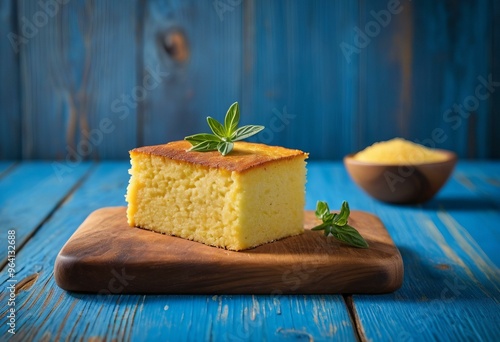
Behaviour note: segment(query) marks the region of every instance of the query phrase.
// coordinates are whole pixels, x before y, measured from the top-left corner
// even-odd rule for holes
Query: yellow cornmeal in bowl
[[[439,151],[428,148],[419,144],[414,143],[401,138],[395,138],[390,140],[376,143],[355,154],[352,158],[358,161],[365,162],[394,165],[415,164],[441,162],[446,160],[447,156]]]

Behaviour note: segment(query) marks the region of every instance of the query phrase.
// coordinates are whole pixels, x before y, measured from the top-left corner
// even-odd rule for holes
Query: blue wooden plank
[[[352,326],[340,296],[281,296],[277,297],[265,296],[247,296],[243,295],[233,296],[147,296],[140,305],[144,305],[143,310],[138,311],[135,316],[135,324],[140,324],[146,321],[151,322],[147,338],[168,339],[176,335],[182,340],[260,341],[265,340],[275,341],[300,340],[328,341],[335,337],[341,340],[354,340]],[[143,340],[143,334],[140,330],[134,329],[131,340]],[[162,317],[162,321],[155,318]]]
[[[61,159],[126,158],[128,150],[136,145],[137,109],[137,94],[141,95],[142,80],[137,80],[135,71],[137,50],[135,35],[137,26],[136,13],[137,1],[117,1],[95,2],[73,1],[57,2],[52,6],[44,6],[45,2],[19,1],[18,19],[24,23],[20,26],[29,39],[21,47],[21,57],[23,104],[23,158]]]
[[[425,208],[438,209],[435,221],[440,222],[444,228],[450,235],[448,241],[456,240],[452,248],[462,248],[472,263],[476,263],[486,277],[490,276],[490,269],[497,273],[500,268],[500,256],[497,252],[500,234],[497,228],[500,220],[500,163],[482,163],[461,162],[447,186],[435,200],[426,204]]]
[[[434,199],[420,206],[394,206],[377,201],[371,198],[358,187],[350,186],[346,192],[346,183],[352,183],[345,170],[334,163],[314,164],[308,166],[308,186],[306,196],[308,209],[314,209],[316,199],[321,199],[335,203],[340,204],[343,199],[348,200],[352,207],[376,213],[383,218],[400,213],[418,213],[422,210],[432,217],[432,221],[440,224],[443,232],[451,241],[453,237],[447,231],[456,229],[460,225],[467,228],[467,234],[471,235],[470,242],[476,241],[480,248],[491,259],[490,268],[499,267],[499,256],[496,250],[500,236],[497,229],[500,212],[498,203],[500,199],[500,165],[496,162],[459,162],[457,167],[452,177]],[[464,244],[455,248],[463,248]],[[442,223],[444,219],[448,225]],[[465,251],[464,256],[468,255]]]
[[[496,252],[493,246],[498,246],[499,239],[496,227],[500,217],[498,210],[492,211],[491,203],[484,205],[485,198],[474,197],[466,204],[474,206],[472,211],[465,210],[464,203],[450,202],[450,198],[467,196],[470,191],[452,179],[442,190],[435,200],[423,206],[397,206],[385,204],[372,199],[358,188],[353,186],[345,170],[334,163],[309,165],[308,172],[307,206],[312,209],[318,197],[337,204],[343,199],[348,200],[352,208],[367,210],[380,216],[402,253],[405,265],[405,277],[402,289],[392,294],[380,296],[353,296],[362,335],[369,340],[449,340],[472,339],[495,340],[500,334],[498,327],[498,266],[494,264]],[[497,166],[479,164],[488,178],[497,176]],[[472,238],[466,236],[463,240],[458,232],[464,234],[448,216],[461,224]],[[460,162],[457,171],[467,174],[474,164],[465,164],[464,168]],[[470,219],[466,221],[456,214],[464,210]],[[476,217],[482,222],[479,230]],[[487,231],[478,235],[480,229]]]
[[[491,73],[491,65],[490,56],[492,36],[490,27],[492,23],[489,8],[489,0],[482,1],[438,4],[430,1],[425,6],[418,6],[414,27],[422,27],[426,24],[423,34],[415,39],[416,58],[426,60],[414,74],[421,76],[427,65],[434,69],[423,78],[417,76],[415,97],[428,99],[431,95],[436,105],[432,106],[426,101],[419,101],[416,105],[412,123],[421,127],[418,138],[422,140],[428,138],[432,139],[432,129],[443,129],[447,138],[437,146],[457,150],[460,156],[469,158],[486,157],[486,133],[493,94],[485,89],[483,83]],[[427,121],[427,128],[422,128],[421,113],[435,113],[434,121]],[[484,93],[489,93],[486,100],[481,99]],[[434,24],[429,26],[430,17]],[[483,88],[478,92],[478,86]]]
[[[16,277],[18,281],[28,276],[35,275],[36,281],[31,288],[19,292],[16,298],[17,318],[17,329],[16,338],[22,340],[34,340],[39,339],[47,332],[51,335],[49,339],[58,340],[63,326],[67,327],[63,334],[70,334],[73,323],[66,325],[67,321],[64,317],[72,312],[71,322],[78,322],[79,312],[73,311],[76,300],[55,286],[52,276],[53,264],[58,251],[87,215],[93,210],[106,205],[124,205],[124,191],[128,181],[127,164],[122,162],[117,165],[112,163],[101,166],[94,171],[85,182],[63,205],[37,232],[17,255],[18,265]],[[60,296],[64,296],[68,305],[65,310],[55,310],[61,303]],[[51,328],[47,330],[35,328],[44,321]],[[54,300],[46,312],[41,307],[47,307],[48,302],[42,306],[44,300]],[[93,296],[90,300],[98,303],[102,302],[103,298]],[[3,270],[1,284],[6,284],[7,275]],[[105,310],[105,315],[112,319],[113,310]],[[39,312],[40,316],[34,317],[30,314],[31,310]],[[28,263],[22,264],[20,260],[32,260]],[[5,320],[5,314],[1,318]],[[83,334],[83,328],[79,333]]]
[[[461,161],[449,182],[437,198],[428,203],[424,207],[438,210],[436,220],[442,224],[445,231],[449,231],[451,237],[455,236],[463,249],[468,249],[468,259],[477,259],[482,250],[487,255],[481,257],[479,261],[485,273],[488,277],[488,269],[495,268],[500,268],[500,257],[497,252],[500,235],[497,229],[500,209],[500,166],[498,162],[475,162]]]
[[[351,29],[347,43],[354,47],[359,55],[359,67],[360,71],[359,86],[359,103],[360,110],[358,124],[356,147],[352,153],[378,141],[386,140],[396,136],[409,137],[410,133],[409,120],[411,113],[412,98],[411,87],[412,78],[411,69],[413,27],[412,17],[413,13],[410,2],[390,2],[380,0],[361,2],[359,13],[359,20]]]
[[[19,265],[17,279],[33,277],[33,281],[19,291],[16,298],[17,318],[16,340],[63,339],[94,339],[148,341],[153,340],[203,340],[262,341],[303,340],[328,341],[334,338],[341,340],[355,340],[354,330],[341,296],[229,296],[206,296],[130,295],[102,296],[67,293],[56,286],[52,275],[53,265],[57,253],[73,232],[91,211],[104,206],[124,205],[124,194],[129,177],[127,170],[129,163],[101,163],[85,182],[37,232],[18,255]],[[0,313],[0,325],[5,326],[6,321],[5,308]],[[5,286],[7,277],[5,270],[0,274],[0,285]],[[1,293],[0,300],[4,301],[6,294]]]
[[[16,0],[0,1],[0,37],[4,37],[0,41],[0,78],[3,82],[0,82],[0,159],[20,159],[21,155],[21,134],[20,105],[21,101],[20,90],[20,77],[18,44],[20,41],[16,18]]]
[[[378,205],[385,206],[380,202],[378,202],[370,197],[352,182],[343,166],[338,162],[325,162],[310,162],[307,166],[307,174],[306,209],[310,210],[314,210],[318,200],[327,201],[332,209],[340,206],[343,200],[348,201],[351,207],[358,210],[364,210],[372,213]]]
[[[312,209],[317,196],[337,204],[343,199],[348,200],[352,208],[366,210],[377,214],[383,221],[401,252],[405,267],[404,287],[394,293],[380,296],[354,296],[354,305],[362,336],[369,340],[495,340],[500,336],[498,309],[500,279],[495,248],[500,242],[497,228],[500,217],[498,209],[492,210],[492,203],[484,205],[485,199],[478,196],[470,196],[470,191],[453,179],[444,187],[435,200],[425,205],[415,206],[398,206],[385,204],[374,200],[353,185],[344,169],[337,164],[309,165],[307,204]],[[488,177],[497,177],[496,166],[482,169]],[[448,202],[452,197],[469,198],[466,203]],[[468,168],[458,164],[457,171],[467,173]],[[473,206],[473,210],[468,210],[467,206]],[[486,231],[478,234],[479,229]]]
[[[374,142],[398,136],[457,150],[462,157],[498,157],[498,95],[493,92],[475,108],[476,88],[485,79],[499,80],[498,54],[499,49],[498,25],[493,25],[500,6],[493,0],[470,2],[401,2],[401,11],[382,0],[363,2],[300,1],[296,2],[278,1],[207,2],[158,0],[121,2],[74,2],[48,7],[38,1],[2,1],[0,27],[5,36],[18,29],[20,54],[16,55],[8,39],[1,40],[2,79],[14,80],[0,85],[0,114],[8,123],[0,126],[0,158],[19,158],[22,145],[24,158],[122,158],[136,145],[160,143],[181,138],[190,133],[207,130],[204,119],[208,114],[221,119],[229,104],[237,99],[242,104],[243,123],[260,123],[269,127],[255,140],[304,149],[311,152],[311,159],[339,158]],[[183,47],[178,37],[186,37],[187,60],[173,56]],[[169,34],[175,41],[165,51],[164,40]],[[455,104],[467,107],[462,114],[454,109]],[[25,124],[21,143],[21,116]]]
[[[400,136],[434,146],[456,150],[461,157],[485,157],[490,156],[486,132],[494,114],[491,110],[494,95],[486,90],[482,83],[491,73],[490,53],[492,38],[492,18],[489,8],[491,1],[487,0],[471,2],[402,1],[397,12],[384,22],[379,14],[388,12],[391,2],[381,0],[366,2],[361,10],[360,25],[369,43],[361,54],[361,84],[360,97],[362,104],[360,126],[361,147],[396,136]],[[479,95],[475,89],[482,87]]]
[[[453,250],[437,226],[426,215],[417,216],[413,214],[398,217],[392,220],[384,219],[401,251],[405,265],[405,277],[403,287],[395,293],[378,297],[355,296],[355,307],[366,337],[370,339],[419,340],[497,340],[500,333],[498,323],[498,288],[493,280],[482,280],[461,255],[463,252]],[[397,229],[406,231],[400,234],[408,237],[401,239],[393,232]]]
[[[13,228],[16,232],[16,243],[19,250],[37,228],[59,204],[82,177],[89,168],[89,164],[83,164],[78,165],[60,177],[54,172],[53,163],[45,162],[24,162],[0,180],[0,223],[2,234]],[[7,257],[7,244],[2,244],[0,248],[0,267],[3,267]]]
[[[270,144],[298,148],[311,152],[311,159],[339,158],[352,151],[356,136],[358,120],[358,54],[346,56],[342,53],[341,44],[346,42],[358,20],[358,2],[318,1],[314,2],[262,1],[245,3],[244,31],[247,42],[244,47],[243,90],[242,110],[246,123],[259,123],[268,127],[253,140]]]
[[[498,162],[482,162],[460,161],[459,166],[455,171],[449,183],[451,190],[443,193],[443,197],[438,197],[440,203],[444,202],[449,209],[466,209],[469,211],[477,209],[490,210],[500,210],[500,167]],[[456,185],[451,188],[451,184]]]
[[[488,148],[488,157],[493,158],[500,159],[500,149],[497,147],[500,146],[500,136],[498,132],[500,129],[500,117],[498,114],[500,111],[500,97],[498,93],[492,98],[493,104],[491,108],[488,127],[489,139],[487,140]],[[492,45],[492,77],[494,81],[499,82],[500,80],[500,25],[494,23],[497,21],[500,16],[500,2],[491,0],[492,8],[490,12],[491,19],[490,20],[493,34]]]
[[[1,178],[7,174],[8,172],[14,168],[16,163],[12,161],[4,161],[0,160],[0,178]]]
[[[157,79],[151,87],[143,104],[142,127],[142,143],[146,145],[158,144],[181,139],[191,134],[209,131],[205,118],[209,115],[222,120],[231,103],[241,100],[241,35],[242,3],[183,1],[150,0],[146,2],[144,34],[144,64],[143,77],[150,77],[152,71],[156,70]],[[180,51],[187,55],[176,55]],[[168,49],[164,48],[166,40]],[[222,3],[225,7],[219,8]]]
[[[460,161],[460,167],[454,175],[454,179],[472,192],[483,198],[494,205],[498,210],[500,207],[500,165],[498,161],[494,162],[492,161],[488,162],[484,161]]]

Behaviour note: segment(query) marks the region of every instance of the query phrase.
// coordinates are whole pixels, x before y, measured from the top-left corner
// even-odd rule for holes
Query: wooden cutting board
[[[90,214],[61,250],[56,259],[54,273],[57,284],[65,290],[106,294],[117,293],[236,294],[322,294],[345,293],[385,293],[394,291],[401,286],[403,277],[403,263],[399,252],[381,221],[374,215],[359,211],[352,211],[348,222],[357,229],[370,245],[368,249],[353,248],[340,243],[331,237],[325,237],[323,233],[309,230],[319,222],[310,210],[305,213],[305,234],[287,238],[252,249],[238,252],[230,251],[179,238],[127,226],[125,207],[109,207],[100,209]]]

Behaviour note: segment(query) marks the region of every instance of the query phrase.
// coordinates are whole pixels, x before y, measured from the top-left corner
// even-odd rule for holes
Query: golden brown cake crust
[[[300,157],[306,159],[308,154],[301,151],[277,146],[270,146],[263,144],[244,142],[236,142],[233,150],[230,154],[223,156],[217,151],[204,152],[186,151],[192,146],[188,141],[180,140],[161,145],[139,147],[130,151],[131,155],[136,153],[147,154],[164,157],[170,159],[200,165],[211,168],[225,169],[229,171],[242,172],[267,163]]]

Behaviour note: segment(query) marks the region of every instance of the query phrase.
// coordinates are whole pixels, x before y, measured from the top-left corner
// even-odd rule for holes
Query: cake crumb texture
[[[217,152],[185,152],[191,145],[183,140],[163,145],[143,147],[131,151],[131,176],[126,197],[128,203],[127,216],[129,225],[204,243],[208,245],[235,250],[242,250],[303,232],[303,220],[305,200],[306,154],[301,151],[244,142],[236,142],[233,152],[226,156],[222,156]]]

